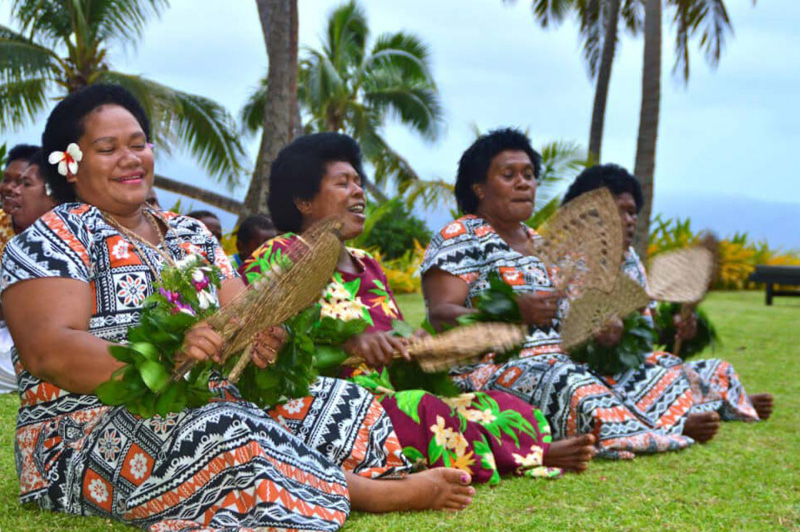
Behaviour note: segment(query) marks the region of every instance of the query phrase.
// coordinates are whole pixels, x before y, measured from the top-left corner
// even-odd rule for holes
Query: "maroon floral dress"
[[[421,466],[458,468],[471,473],[474,482],[494,484],[500,482],[500,475],[508,473],[533,477],[553,477],[561,473],[558,469],[545,467],[542,462],[551,441],[550,429],[541,411],[507,393],[496,391],[466,393],[450,398],[438,397],[422,390],[394,391],[386,373],[362,365],[359,369],[343,368],[343,375],[373,389],[391,420],[407,458]],[[319,302],[321,315],[343,320],[362,319],[369,324],[366,332],[391,331],[393,320],[402,319],[402,314],[389,288],[386,277],[379,263],[365,251],[347,248],[359,268],[358,274],[336,271]],[[267,241],[242,265],[243,277],[248,283],[254,281],[284,254],[296,236],[289,234]]]

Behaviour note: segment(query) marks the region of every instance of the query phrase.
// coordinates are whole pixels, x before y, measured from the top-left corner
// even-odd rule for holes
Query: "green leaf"
[[[125,345],[112,345],[108,348],[110,353],[115,359],[128,364],[132,364],[141,359],[141,356],[129,346]]]
[[[426,458],[424,454],[414,447],[410,446],[405,446],[402,451],[403,455],[415,466],[424,466],[427,462]]]
[[[339,367],[348,357],[347,353],[342,348],[329,345],[317,344],[315,347],[315,357],[314,365],[318,370],[322,370]]]
[[[443,446],[437,444],[435,437],[432,437],[429,443],[428,452],[428,462],[429,466],[434,466],[437,460],[441,457],[444,452]]]
[[[399,409],[414,420],[415,423],[420,424],[420,420],[418,410],[419,404],[426,393],[424,390],[407,390],[398,392],[394,395]]]
[[[162,365],[155,361],[151,360],[145,360],[137,365],[142,379],[150,390],[158,394],[165,389],[169,383],[171,378],[169,373]]]
[[[136,351],[142,355],[147,359],[151,361],[159,361],[159,351],[152,343],[148,342],[138,342],[130,345],[130,348]]]
[[[187,403],[186,390],[186,381],[181,380],[176,382],[171,383],[158,398],[156,404],[155,409],[159,416],[165,417],[171,412],[179,412],[185,408]]]
[[[408,323],[402,320],[394,319],[392,322],[392,331],[397,335],[404,338],[408,338],[412,337],[415,332],[415,328]]]

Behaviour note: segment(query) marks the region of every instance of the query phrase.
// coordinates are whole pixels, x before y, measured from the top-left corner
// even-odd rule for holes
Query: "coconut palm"
[[[418,37],[404,32],[381,34],[369,45],[369,31],[364,11],[354,0],[350,0],[334,10],[329,17],[321,49],[306,49],[300,62],[298,77],[298,104],[303,113],[305,132],[337,131],[349,134],[359,142],[365,157],[375,168],[375,183],[366,183],[369,190],[379,201],[387,198],[380,190],[391,178],[400,188],[420,179],[409,163],[388,144],[383,135],[382,126],[390,116],[430,141],[436,139],[442,119],[441,102],[430,71],[428,48]],[[246,130],[253,132],[261,128],[260,111],[268,88],[265,78],[242,110],[241,120]]]
[[[177,90],[142,76],[114,71],[109,60],[109,52],[115,46],[127,47],[134,45],[141,38],[145,23],[168,7],[168,0],[13,0],[12,5],[12,20],[20,30],[0,25],[0,124],[0,130],[18,128],[32,120],[50,105],[50,96],[63,96],[90,84],[102,82],[123,85],[139,99],[151,119],[154,143],[167,154],[177,145],[183,147],[213,176],[230,184],[237,182],[243,150],[238,138],[232,117],[222,106],[207,98]]]

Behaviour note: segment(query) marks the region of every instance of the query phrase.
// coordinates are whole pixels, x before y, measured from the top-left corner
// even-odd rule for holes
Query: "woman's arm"
[[[7,322],[23,365],[32,375],[73,393],[91,394],[98,385],[109,379],[112,373],[123,365],[111,356],[108,349],[112,344],[89,333],[88,328],[92,312],[93,296],[90,285],[82,281],[63,278],[42,278],[17,283],[6,289],[2,296]],[[199,323],[187,333],[182,351],[185,355],[198,360],[217,357],[222,347],[222,339],[204,323]],[[219,295],[223,305],[230,301],[244,287],[240,279],[234,278],[223,283]]]
[[[476,310],[465,306],[469,290],[468,284],[458,277],[438,268],[433,268],[424,273],[422,280],[422,287],[429,320],[435,329],[441,330],[446,326],[452,326],[457,324],[457,318],[463,315],[476,312]]]
[[[25,367],[32,375],[73,393],[90,394],[101,383],[109,378],[112,372],[123,365],[108,353],[110,343],[89,333],[88,328],[92,312],[93,295],[90,285],[82,281],[63,278],[41,278],[16,283],[3,292],[2,299],[8,325],[21,361]]]

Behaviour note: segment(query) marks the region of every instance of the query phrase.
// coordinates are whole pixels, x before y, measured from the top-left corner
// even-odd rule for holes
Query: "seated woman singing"
[[[685,361],[667,352],[656,352],[649,355],[644,364],[657,365],[682,371],[693,385],[693,413],[687,422],[687,430],[700,441],[710,440],[718,430],[720,419],[752,421],[769,418],[773,407],[773,397],[767,393],[747,395],[737,374],[729,363],[719,359]],[[569,188],[562,202],[567,203],[593,190],[604,187],[609,189],[618,207],[623,227],[623,271],[641,286],[646,287],[647,282],[644,266],[632,246],[638,215],[643,203],[641,188],[638,180],[625,169],[615,164],[603,164],[583,170]],[[677,337],[684,341],[690,340],[697,334],[697,321],[694,313],[685,321],[677,313],[674,318]],[[608,346],[617,346],[621,340],[623,328],[621,320],[616,319],[601,333],[602,339]],[[632,375],[641,374],[637,369],[631,369],[623,374],[612,376],[613,383],[626,383]],[[649,322],[653,324],[653,304],[643,311]]]
[[[15,345],[14,357],[21,402],[16,429],[16,453],[22,502],[32,502],[55,511],[112,518],[150,530],[234,530],[264,527],[333,530],[340,528],[351,510],[460,509],[471,501],[470,476],[456,469],[405,476],[408,465],[385,411],[367,390],[341,380],[320,379],[314,383],[308,409],[293,423],[278,423],[276,413],[238,399],[238,390],[219,376],[212,381],[218,399],[200,408],[144,419],[121,407],[104,406],[92,392],[122,365],[109,354],[109,346],[125,341],[129,328],[138,324],[144,299],[151,295],[165,265],[197,253],[219,268],[222,277],[217,299],[223,307],[244,287],[214,237],[197,220],[153,210],[144,203],[154,177],[153,153],[149,144],[149,123],[141,104],[120,86],[92,85],[60,100],[48,118],[41,142],[49,160],[45,170],[56,201],[65,201],[8,243],[2,259],[2,301]],[[202,321],[186,333],[181,356],[198,360],[218,359],[222,346],[221,337]],[[259,335],[254,362],[262,368],[286,338],[282,328],[274,327]]]
[[[559,333],[560,297],[543,262],[531,254],[532,242],[538,235],[523,223],[532,215],[538,177],[541,171],[541,158],[524,134],[515,129],[501,129],[482,136],[465,151],[459,163],[456,185],[456,198],[464,216],[446,225],[431,241],[421,267],[424,294],[430,319],[436,327],[451,324],[461,315],[473,312],[472,301],[489,289],[489,274],[498,274],[516,292],[523,319],[531,327],[520,358],[498,365],[489,357],[480,363],[455,369],[452,374],[464,391],[499,390],[513,394],[540,409],[545,415],[557,439],[588,433],[596,436],[599,456],[631,459],[635,454],[676,450],[688,447],[694,440],[683,431],[692,405],[690,385],[683,373],[659,366],[642,371],[642,381],[657,383],[658,398],[647,394],[645,389],[634,386],[623,394],[562,353]]]
[[[334,296],[321,301],[323,315],[364,316],[369,326],[363,333],[353,336],[343,346],[347,353],[364,359],[371,370],[362,367],[360,373],[370,373],[391,361],[393,352],[406,353],[406,339],[392,335],[392,320],[403,319],[381,266],[366,252],[345,247],[344,242],[362,234],[365,222],[365,198],[362,185],[364,175],[359,147],[349,136],[333,133],[322,133],[298,138],[282,151],[273,163],[270,180],[269,209],[277,228],[287,233],[263,245],[243,265],[244,276],[251,282],[270,270],[299,232],[330,216],[343,215],[342,246],[336,271],[326,292]],[[540,411],[509,394],[495,391],[473,392],[452,398],[442,398],[417,390],[393,392],[389,385],[377,390],[407,455],[431,467],[453,466],[470,472],[474,481],[496,483],[503,473],[537,476],[552,476],[558,467],[578,471],[584,470],[591,455],[592,437],[579,437],[555,444],[550,444],[550,430]]]

